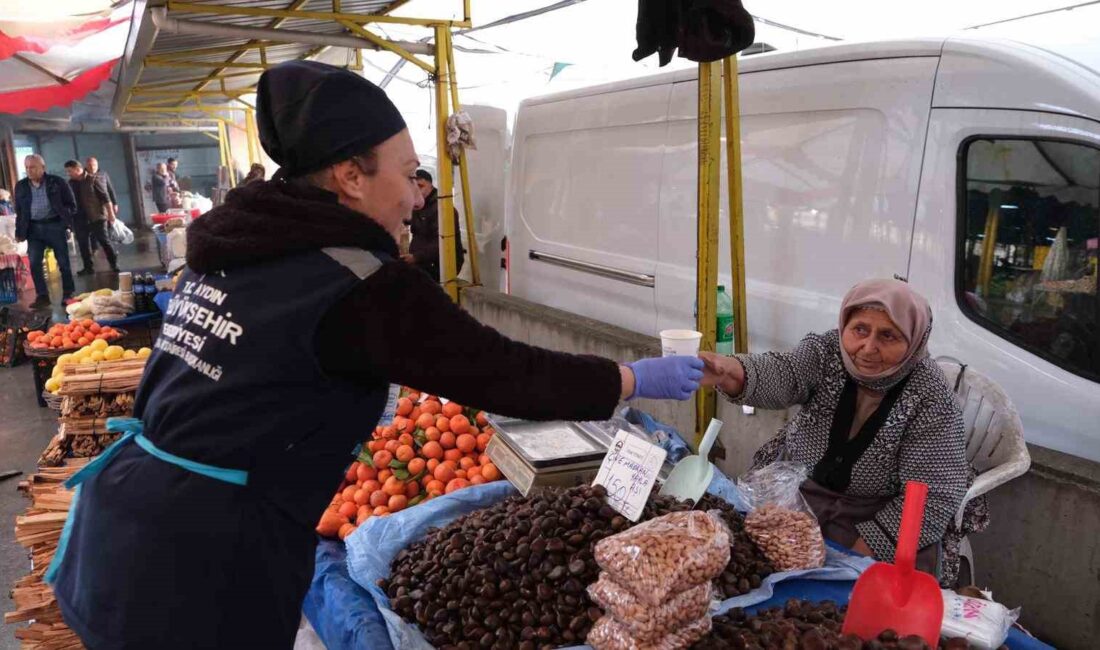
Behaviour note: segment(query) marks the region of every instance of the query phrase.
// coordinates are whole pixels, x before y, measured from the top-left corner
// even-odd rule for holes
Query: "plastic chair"
[[[967,458],[979,473],[965,495],[956,516],[956,526],[960,528],[967,504],[973,499],[1027,472],[1031,461],[1023,436],[1023,427],[1017,411],[1005,392],[997,383],[958,360],[948,357],[939,357],[937,361],[955,395],[963,414]],[[976,574],[972,548],[968,538],[964,537],[960,545],[960,556],[968,562],[971,582]]]

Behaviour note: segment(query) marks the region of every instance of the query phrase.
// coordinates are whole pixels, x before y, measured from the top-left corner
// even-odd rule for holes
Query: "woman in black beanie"
[[[290,62],[265,72],[257,89],[259,126],[264,149],[281,167],[273,180],[244,185],[188,229],[188,259],[138,391],[134,419],[109,424],[127,435],[71,480],[78,491],[49,574],[65,619],[90,649],[291,648],[313,570],[316,525],[358,444],[373,430],[384,408],[390,383],[409,385],[499,413],[530,419],[607,420],[620,400],[636,397],[688,399],[703,376],[697,357],[646,359],[627,365],[596,357],[561,354],[511,341],[463,312],[421,271],[399,260],[395,234],[423,200],[414,183],[419,162],[403,119],[381,89],[349,71],[311,62]]]

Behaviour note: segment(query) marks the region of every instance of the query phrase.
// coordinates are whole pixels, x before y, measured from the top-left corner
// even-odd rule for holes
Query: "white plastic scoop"
[[[687,456],[677,463],[661,488],[659,494],[671,496],[681,500],[691,500],[695,504],[704,495],[713,477],[715,467],[708,460],[709,453],[723,423],[716,419],[712,419],[698,448],[698,455]]]

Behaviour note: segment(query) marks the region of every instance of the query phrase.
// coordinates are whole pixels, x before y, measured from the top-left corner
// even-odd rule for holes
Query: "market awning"
[[[134,1],[112,2],[108,0],[54,0],[48,3],[23,3],[19,6],[4,5],[0,10],[0,113],[42,118],[41,112],[57,117],[72,117],[77,102],[89,102],[90,109],[79,110],[82,117],[108,119],[113,84],[107,83],[126,43],[134,9]]]

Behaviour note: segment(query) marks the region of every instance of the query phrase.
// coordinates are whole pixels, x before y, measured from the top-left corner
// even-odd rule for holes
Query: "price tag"
[[[610,506],[634,523],[638,520],[647,501],[666,456],[666,450],[619,429],[593,483],[605,486],[608,492],[607,502]]]

